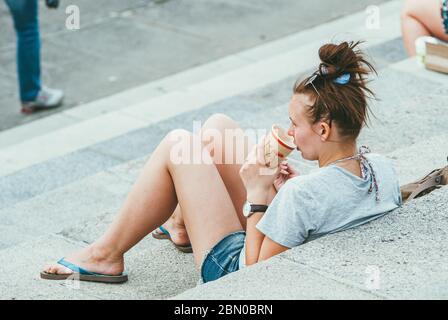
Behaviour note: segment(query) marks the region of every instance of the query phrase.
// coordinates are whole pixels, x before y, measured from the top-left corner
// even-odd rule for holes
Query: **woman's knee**
[[[421,4],[420,2],[423,2],[420,0],[405,0],[404,3],[401,13],[402,18],[404,17],[415,16],[419,12],[419,8]]]
[[[187,130],[181,129],[177,129],[170,131],[162,142],[163,146],[167,150],[169,158],[169,164],[209,164],[213,163],[199,136]]]
[[[419,0],[405,0],[401,13],[402,19],[407,17],[407,18],[411,17],[422,22],[433,19],[440,16],[440,12],[441,4],[440,0],[427,0],[423,1]]]
[[[215,164],[234,164],[235,153],[244,153],[247,138],[244,131],[240,127],[237,122],[227,115],[221,113],[217,113],[208,118],[201,130],[201,135],[202,141],[209,151],[214,160]]]
[[[182,129],[176,129],[169,132],[162,141],[161,144],[162,145],[166,148],[170,150],[171,150],[175,148],[180,149],[184,149],[191,145],[193,136],[192,132]]]
[[[440,13],[441,7],[441,2],[438,0],[429,0],[425,1],[417,0],[405,0],[405,2],[401,13],[402,27],[405,32],[408,21],[413,23],[418,22],[423,29],[430,35],[439,38],[443,40],[447,40],[448,38],[444,30],[443,24],[443,20]]]
[[[228,129],[239,128],[239,124],[230,117],[222,113],[216,113],[209,117],[205,122],[202,128],[203,130],[206,129],[216,129],[220,131],[225,131],[223,130]]]

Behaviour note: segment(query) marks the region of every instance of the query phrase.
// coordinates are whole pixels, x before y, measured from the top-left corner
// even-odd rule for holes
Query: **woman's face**
[[[307,160],[317,160],[320,148],[322,143],[319,133],[318,134],[319,123],[312,125],[306,114],[307,106],[313,105],[314,99],[305,94],[294,94],[290,102],[288,109],[291,124],[288,130],[288,135],[293,137],[298,150],[301,152],[303,158]]]

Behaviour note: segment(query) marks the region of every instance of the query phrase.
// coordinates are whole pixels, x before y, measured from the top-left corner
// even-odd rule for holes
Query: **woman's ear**
[[[319,134],[320,132],[321,141],[324,142],[329,138],[331,129],[329,125],[325,122],[321,122],[320,125],[319,130],[320,130]]]

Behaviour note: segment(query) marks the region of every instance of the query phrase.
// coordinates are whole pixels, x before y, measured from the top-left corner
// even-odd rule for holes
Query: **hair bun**
[[[319,57],[322,62],[320,65],[319,70],[322,76],[326,77],[335,78],[345,73],[350,73],[350,70],[357,69],[359,68],[359,58],[354,50],[354,48],[360,43],[348,42],[343,42],[339,44],[327,44],[321,47],[319,51]]]
[[[321,62],[319,69],[320,75],[325,78],[333,80],[345,74],[357,75],[359,80],[364,81],[366,75],[375,70],[374,69],[371,64],[367,62],[362,52],[357,48],[361,43],[360,41],[356,42],[350,41],[352,42],[343,42],[339,44],[333,44],[331,43],[323,45],[319,50],[319,55]]]

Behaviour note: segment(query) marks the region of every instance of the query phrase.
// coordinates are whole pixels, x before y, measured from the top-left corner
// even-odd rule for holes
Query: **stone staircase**
[[[225,113],[238,120],[244,128],[267,128],[274,122],[289,123],[284,115],[294,81],[298,75],[310,72],[317,63],[317,47],[344,34],[344,39],[366,39],[365,49],[379,68],[379,77],[371,84],[380,99],[370,106],[376,116],[360,136],[360,143],[369,145],[374,152],[385,154],[393,160],[402,184],[418,178],[430,170],[446,164],[448,153],[448,117],[445,110],[448,88],[447,77],[420,69],[412,59],[406,59],[401,43],[399,27],[399,0],[381,6],[382,30],[365,30],[363,12],[358,13],[273,42],[98,101],[93,102],[0,134],[0,259],[4,276],[0,278],[0,299],[345,299],[448,298],[448,258],[444,253],[447,240],[448,208],[448,189],[444,188],[408,204],[384,217],[358,228],[328,236],[290,250],[267,261],[237,272],[211,283],[196,286],[199,279],[191,254],[180,254],[168,241],[159,241],[149,236],[126,254],[126,268],[130,275],[130,281],[121,285],[107,285],[70,281],[42,281],[38,274],[45,262],[53,261],[93,241],[102,234],[119,209],[143,165],[162,137],[173,128],[191,129],[194,121],[203,121],[215,112]],[[301,173],[306,174],[315,164],[303,161],[296,155]]]

